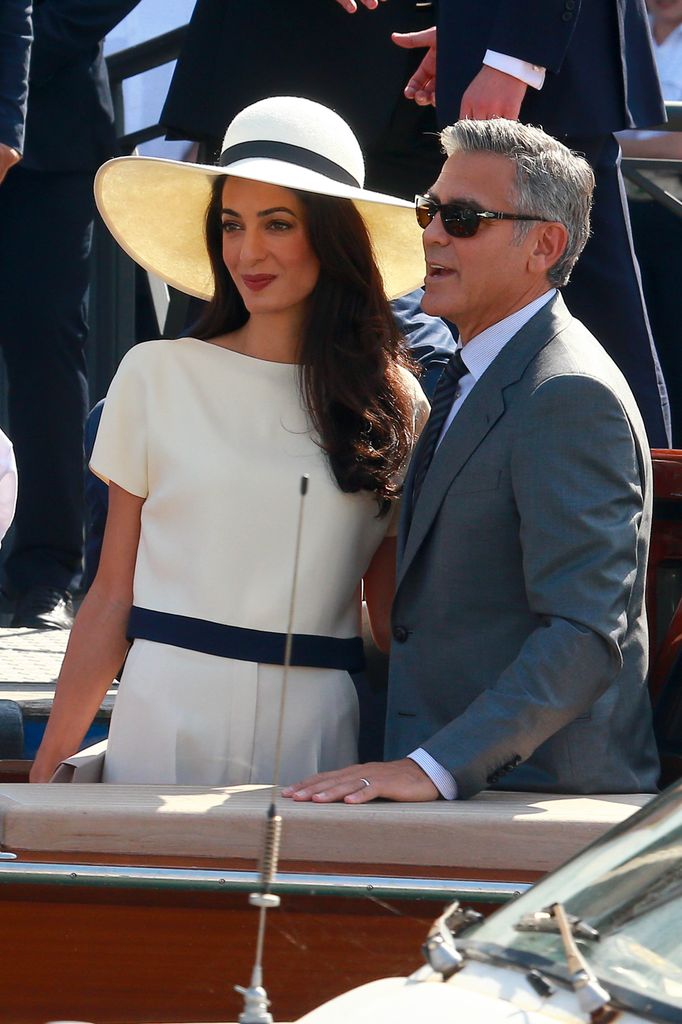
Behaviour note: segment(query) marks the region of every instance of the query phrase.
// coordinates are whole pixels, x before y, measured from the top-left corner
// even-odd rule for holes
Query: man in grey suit
[[[424,309],[457,322],[461,338],[434,396],[432,412],[407,475],[399,537],[388,704],[386,762],[359,765],[308,779],[284,791],[296,799],[366,801],[379,797],[402,800],[469,798],[486,787],[579,793],[655,791],[659,771],[646,685],[648,651],[644,596],[652,501],[649,445],[637,407],[623,376],[593,336],[569,314],[557,289],[564,285],[588,237],[593,175],[588,163],[539,129],[503,120],[461,121],[441,134],[448,158],[436,183],[416,206],[423,227],[427,270]]]

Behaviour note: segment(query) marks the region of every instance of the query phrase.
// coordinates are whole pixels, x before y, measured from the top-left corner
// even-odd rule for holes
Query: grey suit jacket
[[[644,597],[652,497],[649,446],[639,413],[625,379],[592,335],[570,313],[557,295],[503,349],[469,395],[437,451],[412,516],[411,471],[407,476],[398,544],[398,572],[389,681],[386,757],[401,758],[420,745],[453,774],[462,799],[486,787],[579,793],[655,791],[658,769],[646,683],[648,652]]]

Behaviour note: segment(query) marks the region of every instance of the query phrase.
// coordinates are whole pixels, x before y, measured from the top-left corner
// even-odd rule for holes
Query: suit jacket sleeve
[[[501,0],[490,37],[486,48],[544,67],[553,72],[559,72],[569,46],[579,17],[582,0]]]
[[[34,42],[30,72],[31,81],[41,84],[47,81],[67,64],[90,52],[94,55],[101,41],[137,4],[140,0],[44,0],[34,10]]]
[[[526,596],[538,624],[508,667],[479,694],[466,710],[422,746],[455,776],[460,797],[469,797],[485,787],[491,768],[527,759],[546,739],[587,710],[615,678],[622,665],[621,645],[626,634],[633,583],[645,567],[638,564],[638,540],[643,514],[650,497],[643,484],[638,452],[628,419],[616,395],[600,381],[576,374],[554,377],[538,386],[529,403],[523,431],[516,437],[511,461],[512,483],[518,513]]]
[[[4,0],[0,6],[0,143],[22,152],[23,145],[27,92],[29,59],[31,40],[31,0]]]

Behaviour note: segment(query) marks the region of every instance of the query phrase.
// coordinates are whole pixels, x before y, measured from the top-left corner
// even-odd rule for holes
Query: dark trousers
[[[48,173],[26,170],[18,166],[7,177],[0,191],[0,338],[7,369],[9,396],[9,431],[17,456],[19,483],[14,542],[4,567],[10,585],[20,591],[42,583],[68,590],[76,584],[81,570],[83,539],[83,429],[88,403],[84,347],[87,333],[86,309],[93,217],[92,174],[88,172]]]
[[[635,248],[641,271],[643,286],[653,333],[668,388],[670,399],[674,447],[682,447],[682,338],[680,325],[682,274],[682,218],[654,201],[634,199],[629,203]]]
[[[613,135],[594,139],[568,138],[562,140],[571,148],[585,155],[595,172],[596,184],[592,220],[592,234],[563,294],[571,313],[584,323],[600,342],[624,374],[637,401],[652,447],[668,447],[670,435],[668,399],[650,328],[631,234],[627,203],[620,171],[620,149]]]

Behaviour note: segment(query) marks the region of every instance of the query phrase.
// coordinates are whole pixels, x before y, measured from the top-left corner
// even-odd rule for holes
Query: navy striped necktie
[[[412,500],[413,507],[417,502],[423,483],[436,450],[439,437],[457,394],[460,379],[469,372],[461,354],[461,350],[457,348],[446,365],[438,382],[434,395],[429,419],[424,429],[424,438],[420,448],[413,481]]]

